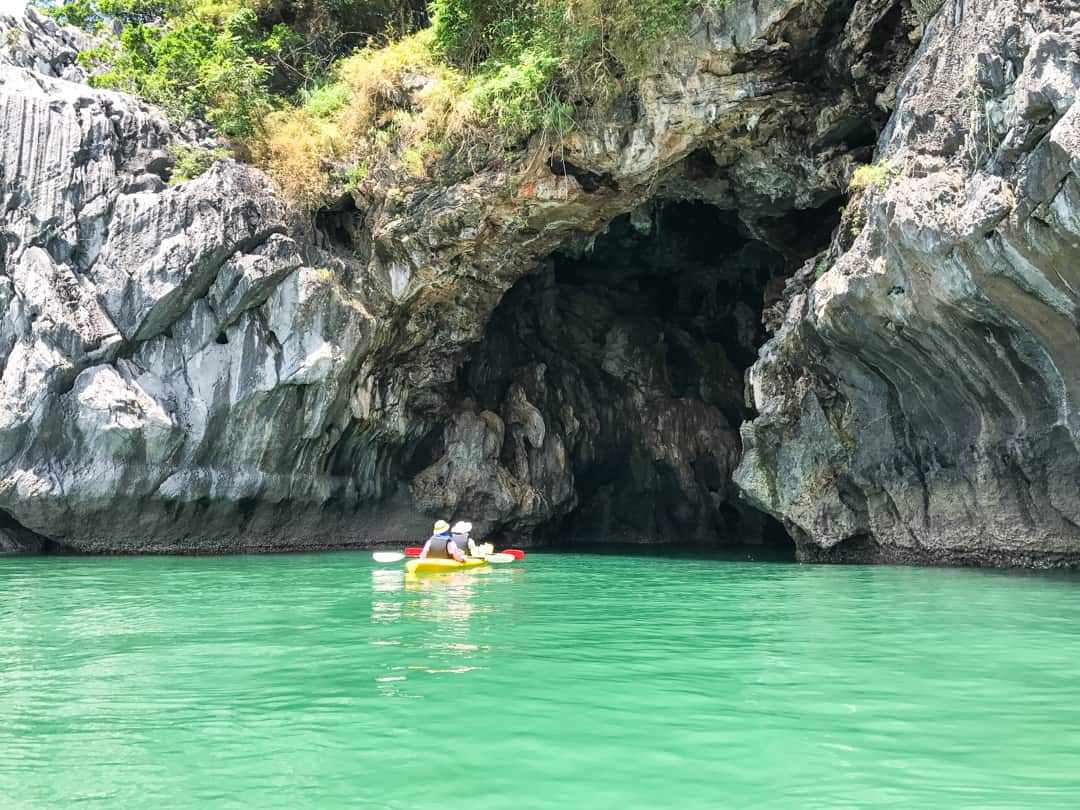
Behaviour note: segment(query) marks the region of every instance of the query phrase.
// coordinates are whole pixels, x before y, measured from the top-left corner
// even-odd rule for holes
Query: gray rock
[[[789,299],[786,319],[751,371],[753,401],[761,416],[743,428],[745,454],[735,480],[754,503],[786,521],[805,560],[901,561],[1046,566],[1080,563],[1080,463],[1076,398],[1080,386],[1077,345],[1080,233],[1077,229],[1080,61],[1080,10],[1068,3],[1011,4],[986,0],[949,1],[927,31],[923,47],[899,87],[897,108],[877,156],[898,170],[885,189],[871,189],[848,205],[865,224],[848,248],[843,228],[831,252],[838,257],[819,281]]]
[[[178,137],[156,111],[124,95],[88,89],[70,69],[82,37],[38,16],[0,23],[18,43],[0,67],[0,142],[4,145],[2,294],[10,312],[1,336],[0,506],[20,525],[71,548],[87,550],[200,550],[305,547],[400,540],[395,533],[427,530],[422,509],[468,513],[489,528],[524,535],[570,511],[579,498],[571,467],[590,453],[580,427],[588,418],[587,387],[570,396],[557,391],[535,363],[488,412],[462,403],[455,376],[507,290],[562,245],[595,230],[654,196],[696,199],[744,212],[747,222],[789,207],[812,207],[837,194],[854,157],[840,144],[912,48],[902,31],[867,59],[870,34],[895,4],[865,0],[827,56],[851,83],[837,88],[793,84],[794,65],[821,45],[812,34],[834,3],[816,4],[796,17],[788,0],[703,10],[690,45],[672,51],[671,70],[644,80],[624,117],[582,130],[565,144],[559,161],[528,159],[515,187],[502,170],[486,169],[448,187],[412,186],[401,199],[347,200],[307,226],[290,217],[259,173],[224,159],[199,179],[163,189],[172,146],[208,135],[195,121]],[[602,409],[608,418],[633,422],[640,407],[663,428],[635,441],[634,487],[651,487],[660,477],[696,532],[709,524],[711,490],[698,490],[689,465],[703,453],[720,454],[729,469],[737,452],[732,429],[715,407],[668,396],[638,326],[627,324],[598,346],[596,373],[633,380],[638,392]],[[732,384],[709,384],[721,402],[732,399]],[[744,315],[740,334],[755,331]]]
[[[351,371],[366,347],[368,317],[320,261],[287,235],[286,212],[262,174],[226,159],[195,180],[167,188],[161,177],[176,139],[159,113],[128,97],[64,80],[62,65],[83,41],[32,11],[23,22],[4,21],[15,44],[0,63],[0,148],[3,158],[0,296],[8,314],[0,325],[0,509],[13,528],[5,529],[6,546],[42,548],[35,536],[78,550],[196,550],[320,546],[355,541],[316,518],[321,504],[350,490],[348,481],[325,469],[325,458],[342,419]]]
[[[87,74],[76,62],[79,52],[91,46],[91,39],[75,27],[61,26],[33,6],[28,6],[20,18],[0,14],[0,30],[5,38],[0,46],[0,65],[10,65],[23,68],[43,75],[75,82],[85,80]]]
[[[74,59],[86,38],[34,13],[0,23],[0,188],[0,458],[0,548],[202,552],[366,545],[423,538],[432,517],[470,517],[480,530],[524,541],[572,526],[606,539],[646,542],[675,538],[716,545],[742,531],[760,540],[764,520],[735,498],[730,471],[751,504],[785,521],[804,559],[1053,565],[1077,561],[1078,538],[1076,298],[1080,216],[1077,10],[1066,0],[1021,4],[996,0],[912,4],[895,0],[736,0],[697,11],[691,40],[665,50],[662,68],[554,151],[535,141],[514,173],[491,166],[444,185],[403,180],[393,196],[343,199],[308,220],[287,209],[260,172],[224,158],[198,179],[166,187],[173,148],[210,137],[199,121],[174,132],[157,111],[125,95],[88,88]],[[728,213],[732,242],[698,264],[729,287],[691,285],[675,309],[696,319],[683,324],[642,309],[651,289],[616,263],[603,269],[601,289],[571,289],[548,274],[554,251],[583,258],[617,239],[663,239],[662,207],[704,203]],[[742,426],[740,369],[761,338],[749,301],[708,297],[743,283],[766,302],[772,336],[748,378],[756,419]],[[854,166],[870,160],[880,130],[877,154],[895,169],[888,183],[853,197],[831,245],[823,242]]]

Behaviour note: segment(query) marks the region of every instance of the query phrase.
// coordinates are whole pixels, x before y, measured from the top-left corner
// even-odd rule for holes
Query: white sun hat
[[[472,524],[465,521],[460,521],[452,527],[451,532],[454,534],[468,534],[472,528]]]

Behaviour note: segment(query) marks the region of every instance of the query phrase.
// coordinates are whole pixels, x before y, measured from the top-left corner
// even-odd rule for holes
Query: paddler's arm
[[[459,562],[465,562],[465,556],[454,541],[450,540],[447,544],[447,549],[454,558]]]
[[[430,545],[431,541],[431,537],[425,544],[419,556],[419,559],[425,559],[428,555]]]

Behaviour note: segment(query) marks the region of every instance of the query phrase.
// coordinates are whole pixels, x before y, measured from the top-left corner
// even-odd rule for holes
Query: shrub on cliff
[[[635,76],[654,59],[661,39],[686,31],[691,8],[705,4],[688,0],[435,0],[430,4],[436,52],[461,68],[477,73],[517,62],[523,54],[543,52],[558,59],[567,69],[563,78],[594,90],[597,81]],[[728,0],[711,0],[719,4]]]
[[[472,76],[469,91],[479,118],[517,136],[541,129],[564,131],[572,125],[570,101],[581,98],[600,103],[651,66],[665,41],[687,31],[691,7],[702,4],[683,0],[432,0],[433,48],[439,57]]]
[[[230,16],[223,26],[217,26],[195,16],[184,17],[176,26],[166,28],[140,23],[125,25],[117,42],[111,40],[79,55],[83,64],[97,69],[91,80],[93,85],[132,92],[158,104],[175,122],[195,117],[204,118],[220,132],[233,138],[253,133],[255,122],[268,102],[266,82],[270,72],[269,66],[253,54],[254,13],[243,9]]]
[[[250,145],[254,158],[271,172],[290,201],[312,208],[335,190],[353,190],[362,185],[393,184],[397,175],[425,178],[431,162],[450,153],[475,146],[485,151],[491,145],[483,141],[469,108],[466,77],[459,71],[438,61],[432,54],[430,28],[381,47],[366,48],[340,63],[324,86],[301,96],[297,103],[269,113]]]
[[[63,4],[43,0],[42,5],[57,19],[93,32],[114,31],[97,46],[79,57],[92,71],[92,85],[133,92],[163,107],[175,123],[193,117],[205,118],[221,133],[234,138],[250,136],[259,118],[276,98],[319,83],[332,63],[371,36],[400,27],[413,26],[424,17],[421,0],[401,3],[388,0],[78,0]]]
[[[559,141],[575,124],[576,110],[602,110],[611,98],[630,89],[670,39],[688,29],[692,0],[433,0],[428,8],[419,0],[76,0],[50,8],[55,17],[94,30],[105,26],[116,33],[80,58],[94,69],[93,84],[136,93],[162,106],[175,122],[201,117],[274,174],[288,197],[304,205],[315,205],[333,191],[427,176],[439,165],[475,166],[518,151],[533,136]],[[430,10],[431,27],[409,34]]]
[[[436,0],[430,4],[432,27],[379,48],[370,47],[338,64],[332,81],[288,107],[270,114],[253,143],[253,153],[277,178],[287,196],[304,205],[315,205],[331,191],[390,182],[390,176],[425,177],[448,155],[461,166],[486,162],[518,149],[532,135],[557,141],[574,126],[574,102],[583,98],[596,107],[623,90],[655,60],[665,38],[687,30],[692,3],[685,0]]]

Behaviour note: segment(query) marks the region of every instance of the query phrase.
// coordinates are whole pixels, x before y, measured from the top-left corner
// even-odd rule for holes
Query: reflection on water
[[[402,612],[402,601],[392,595],[402,591],[406,572],[399,570],[376,569],[371,572],[372,580],[372,593],[371,618],[373,623],[392,623],[400,620]],[[372,644],[395,644],[400,642],[388,641],[379,641]]]
[[[490,630],[492,619],[506,604],[481,603],[477,598],[480,591],[494,581],[500,588],[500,599],[507,599],[505,587],[519,582],[523,568],[477,568],[459,572],[443,572],[418,575],[395,569],[376,569],[372,571],[372,623],[381,626],[402,623],[402,629],[409,628],[410,638],[416,625],[428,626],[430,630],[419,644],[406,641],[405,637],[381,637],[368,643],[374,646],[400,647],[401,659],[388,661],[384,666],[386,672],[375,677],[380,693],[389,697],[418,697],[409,692],[407,682],[411,676],[420,673],[427,675],[446,674],[461,675],[482,669],[484,656],[490,649],[489,645],[474,643],[471,638]]]
[[[718,808],[1080,808],[1080,579],[958,571],[758,564],[700,559],[532,555],[522,564],[408,579],[400,568],[375,567],[367,554],[189,559],[0,558],[0,810],[154,808],[174,810],[348,808],[392,810],[597,808],[707,810]],[[497,767],[466,768],[469,755]]]

